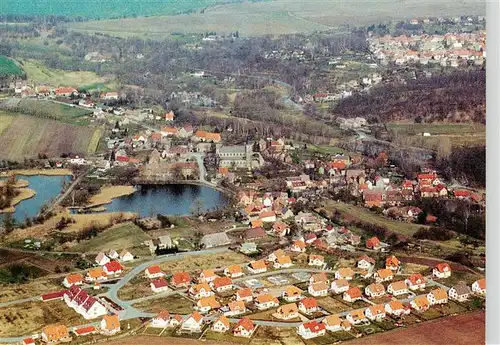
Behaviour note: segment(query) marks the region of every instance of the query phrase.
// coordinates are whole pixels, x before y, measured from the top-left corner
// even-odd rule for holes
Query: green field
[[[471,123],[471,124],[443,123],[430,123],[432,124],[422,123],[419,124],[415,123],[388,123],[387,125],[388,129],[399,132],[406,133],[413,133],[417,134],[422,133],[429,133],[432,135],[448,134],[453,135],[475,133],[485,132],[486,129],[484,125]]]
[[[355,219],[380,226],[385,226],[390,231],[408,236],[411,236],[420,228],[424,225],[417,224],[400,222],[386,218],[382,215],[376,214],[363,207],[343,203],[339,203],[331,201],[328,201],[324,208],[328,211],[335,209]]]
[[[49,119],[31,116],[11,114],[0,111],[0,139],[2,143],[0,147],[0,159],[17,160],[21,160],[25,158],[36,158],[40,152],[50,157],[58,157],[64,153],[77,153],[83,155],[94,154],[96,147],[96,137],[101,135],[102,131],[100,128],[88,126],[86,127],[72,125]]]
[[[82,242],[69,250],[79,252],[99,252],[114,249],[118,251],[122,249],[141,245],[141,243],[150,238],[148,235],[133,223],[127,223],[118,225],[103,231],[95,237],[88,241]]]
[[[74,17],[78,16],[95,19],[113,18],[117,18],[139,16],[164,15],[170,15],[203,9],[203,8],[221,1],[215,0],[109,0],[105,1],[95,0],[89,0],[78,3],[58,0],[43,0],[39,1],[27,0],[3,0],[0,10],[0,14],[7,14],[30,15],[40,16],[47,15],[60,15]]]
[[[23,61],[24,68],[29,79],[38,83],[51,85],[56,87],[59,86],[71,86],[79,89],[82,85],[102,84],[104,87],[105,79],[92,72],[80,71],[67,71],[49,68],[34,60]]]
[[[25,74],[23,70],[15,61],[4,56],[0,56],[0,76],[14,75],[21,76]]]
[[[211,7],[202,13],[174,16],[119,19],[121,20],[105,20],[75,23],[71,24],[72,29],[81,31],[106,33],[112,35],[127,37],[136,35],[154,38],[163,38],[174,33],[203,33],[214,31],[220,34],[226,34],[238,30],[240,34],[248,36],[255,35],[275,35],[307,32],[324,31],[342,25],[363,25],[377,23],[390,20],[407,19],[415,17],[438,16],[450,16],[468,14],[485,14],[485,5],[477,0],[467,0],[459,3],[449,2],[425,2],[414,0],[400,1],[396,2],[390,1],[366,0],[359,1],[329,0],[304,1],[288,0],[274,0],[276,1],[254,2],[247,1],[239,3]],[[155,15],[163,15],[162,11],[158,10]]]
[[[71,124],[82,125],[86,125],[89,123],[85,116],[92,113],[93,111],[88,109],[84,109],[77,107],[71,107],[70,105],[49,101],[33,99],[27,99],[13,99],[8,102],[8,108],[16,112],[37,117],[51,119]]]

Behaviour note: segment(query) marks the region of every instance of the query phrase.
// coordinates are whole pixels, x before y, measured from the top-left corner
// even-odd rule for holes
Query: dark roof
[[[245,239],[255,239],[262,238],[266,236],[266,232],[265,232],[264,228],[260,227],[256,227],[256,228],[247,229],[245,233]]]

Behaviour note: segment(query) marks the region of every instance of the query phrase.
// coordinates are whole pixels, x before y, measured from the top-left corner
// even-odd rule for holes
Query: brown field
[[[177,261],[170,261],[160,264],[160,266],[164,272],[168,273],[182,271],[193,271],[212,268],[222,268],[234,264],[242,264],[248,261],[248,258],[242,254],[233,252],[228,250],[227,252],[218,254],[213,254],[194,256],[190,256]]]
[[[25,158],[33,158],[37,157],[39,153],[43,153],[50,157],[58,157],[64,153],[76,153],[84,155],[95,153],[95,149],[90,147],[95,132],[101,130],[94,127],[77,126],[68,124],[53,120],[31,116],[16,115],[6,128],[1,132],[0,137],[3,143],[0,148],[0,158],[4,159],[17,160]],[[0,121],[7,117],[3,116]]]
[[[34,226],[24,229],[16,229],[4,238],[4,242],[9,243],[16,242],[28,238],[36,238],[42,240],[50,237],[50,236],[54,230],[56,224],[60,221],[62,217],[75,219],[75,223],[69,224],[68,227],[63,230],[63,232],[77,232],[88,226],[93,225],[103,227],[114,224],[121,218],[121,221],[131,220],[135,218],[136,215],[132,213],[109,213],[87,214],[71,214],[67,211],[63,211],[45,222],[44,224]]]
[[[62,301],[52,301],[48,302],[31,302],[10,306],[11,307],[0,308],[0,336],[19,336],[29,334],[41,330],[43,326],[48,324],[62,322],[69,326],[74,326],[87,323],[85,319],[68,306]]]
[[[168,310],[172,314],[189,314],[193,309],[193,303],[189,300],[179,295],[170,296],[154,299],[149,300],[135,304],[134,303],[134,307],[147,312],[153,313],[157,313],[163,310]]]
[[[39,295],[50,292],[59,291],[63,289],[63,287],[60,283],[62,278],[54,279],[47,278],[45,279],[38,279],[28,283],[23,284],[11,285],[0,285],[0,302],[6,302],[21,299],[27,298]]]
[[[334,314],[350,310],[350,308],[333,298],[329,296],[328,297],[322,298],[317,300],[320,307],[333,314]]]
[[[300,345],[304,344],[300,336],[297,335],[294,328],[283,328],[264,326],[259,326],[253,336],[251,340],[250,345]]]
[[[408,339],[411,339],[411,345],[428,345],[449,344],[460,345],[481,344],[485,344],[485,336],[484,332],[485,326],[485,316],[484,312],[478,312],[469,314],[449,317],[427,322],[404,329],[391,331],[346,342],[349,345],[370,345],[374,344],[381,345],[403,345],[408,344]]]

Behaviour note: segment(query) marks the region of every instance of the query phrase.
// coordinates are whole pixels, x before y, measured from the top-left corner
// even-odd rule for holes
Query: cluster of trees
[[[18,195],[19,195],[20,192],[15,188],[16,182],[16,178],[14,175],[10,175],[5,181],[1,186],[0,184],[0,209],[2,209],[10,207],[12,203],[13,198]]]
[[[0,283],[15,284],[25,283],[29,280],[37,278],[43,275],[43,270],[37,267],[33,266],[15,264],[9,266],[5,268],[0,269]]]
[[[454,238],[457,234],[454,232],[442,227],[432,227],[428,228],[422,227],[417,232],[413,234],[413,238],[418,239],[425,239],[437,241],[445,241]]]
[[[333,110],[334,115],[347,118],[364,117],[379,122],[383,122],[406,119],[430,123],[437,121],[461,122],[472,121],[485,124],[485,109],[486,85],[485,70],[458,72],[410,81],[406,85],[395,83],[374,87],[370,93],[364,94],[357,94],[341,100]]]
[[[486,146],[480,146],[478,147],[454,148],[449,156],[441,159],[437,162],[437,166],[444,178],[450,180],[456,180],[466,185],[469,185],[475,187],[484,187],[486,184]]]
[[[442,200],[430,198],[426,198],[421,200],[417,206],[421,208],[422,212],[418,219],[419,223],[424,223],[426,215],[431,214],[437,217],[437,221],[440,227],[481,240],[485,240],[485,228],[486,222],[484,208],[478,205],[468,202],[470,201],[453,199],[449,200]]]

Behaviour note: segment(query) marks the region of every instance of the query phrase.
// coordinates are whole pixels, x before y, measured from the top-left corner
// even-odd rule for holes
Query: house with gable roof
[[[313,321],[306,322],[300,325],[297,331],[297,332],[302,338],[306,339],[310,339],[325,335],[326,333],[326,327],[324,323],[321,323],[317,321],[313,320]]]

